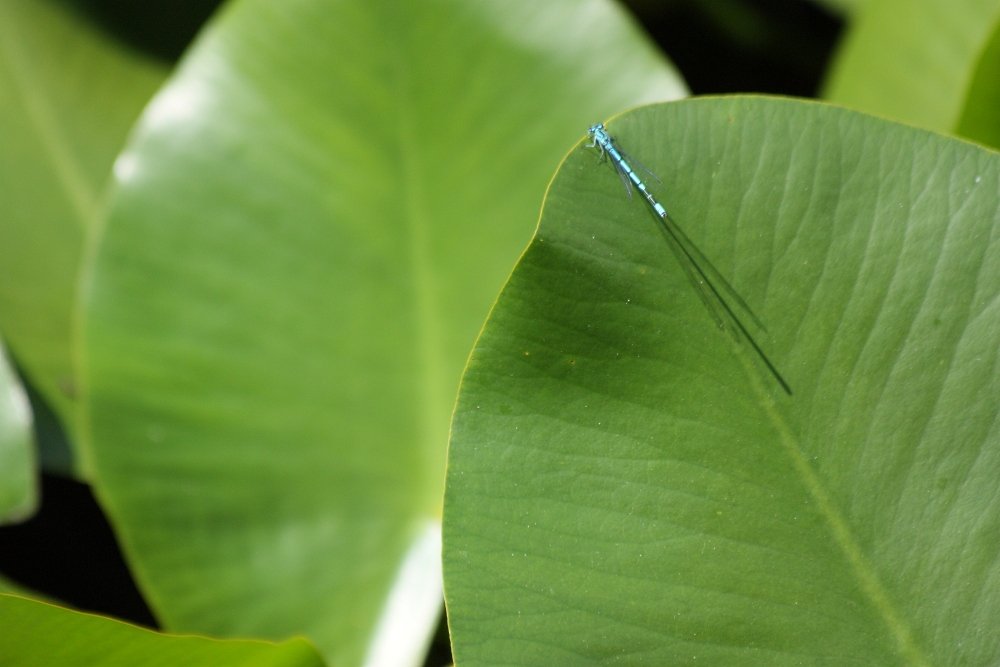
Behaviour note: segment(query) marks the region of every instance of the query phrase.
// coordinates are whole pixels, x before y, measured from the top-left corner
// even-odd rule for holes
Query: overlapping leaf
[[[991,137],[996,130],[980,129],[980,124],[992,125],[989,114],[997,116],[1000,108],[980,109],[983,99],[995,97],[993,80],[1000,78],[1000,62],[996,58],[996,47],[989,48],[992,36],[1000,24],[1000,0],[869,0],[852,26],[834,62],[826,87],[825,97],[832,101],[865,111],[942,132],[962,134],[977,140]]]
[[[150,107],[129,147],[115,165],[119,188],[95,259],[86,304],[85,365],[98,490],[123,539],[130,561],[159,618],[171,629],[223,635],[279,637],[305,631],[336,665],[418,663],[440,607],[439,519],[448,423],[463,363],[496,294],[530,236],[547,182],[566,148],[591,122],[630,105],[684,94],[678,78],[617,7],[605,1],[510,2],[442,0],[413,2],[246,1],[230,6],[188,56],[177,75]]]
[[[62,4],[46,0],[0,0],[0,201],[4,202],[0,226],[0,328],[20,366],[71,432],[75,427],[76,393],[70,354],[70,322],[83,246],[111,166],[133,122],[165,76],[165,67],[142,58],[109,39]],[[80,472],[79,463],[65,449],[45,448],[42,453],[46,467],[61,472]]]
[[[994,148],[1000,148],[1000,21],[994,27],[994,31],[982,50],[972,76],[957,128],[957,134]]]
[[[457,665],[651,664],[664,665],[988,665],[1000,660],[1000,498],[995,480],[1000,476],[1000,155],[974,145],[835,107],[791,100],[733,97],[684,101],[641,108],[609,123],[624,148],[663,178],[656,194],[770,329],[760,342],[795,390],[785,397],[748,351],[715,328],[642,201],[629,202],[612,170],[581,146],[569,154],[549,188],[538,231],[493,310],[465,372],[452,431],[444,519],[445,584]]]
[[[324,663],[313,647],[304,639],[295,639],[278,645],[257,641],[219,641],[193,636],[173,636],[161,634],[107,618],[73,611],[48,604],[0,593],[0,663],[7,667],[59,666],[64,667],[204,667],[322,667]]]
[[[6,358],[2,343],[0,341],[0,524],[24,519],[35,511],[38,501],[37,474],[35,467],[35,453],[31,427],[32,423],[30,407],[23,388]]]

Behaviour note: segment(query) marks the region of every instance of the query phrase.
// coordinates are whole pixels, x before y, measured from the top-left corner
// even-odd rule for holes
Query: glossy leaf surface
[[[76,389],[71,361],[70,322],[83,246],[116,154],[124,144],[126,133],[165,76],[165,67],[141,58],[101,33],[62,4],[45,0],[0,0],[0,199],[3,203],[0,233],[0,330],[25,373],[62,419],[67,431],[75,429]],[[54,458],[56,468],[75,465],[64,457]]]
[[[832,67],[824,96],[831,101],[882,116],[942,132],[954,133],[958,128],[981,57],[1000,19],[1000,0],[869,0],[846,36]]]
[[[34,513],[38,503],[38,489],[31,412],[27,397],[21,384],[6,358],[2,343],[0,341],[0,524],[22,520]]]
[[[614,171],[581,146],[568,155],[548,191],[538,231],[495,305],[465,372],[451,437],[444,519],[445,588],[457,664],[784,665],[988,665],[1000,660],[1000,498],[995,480],[1000,476],[1000,307],[1000,155],[964,142],[831,106],[781,99],[734,97],[683,101],[637,109],[608,123],[623,147],[663,179],[655,190],[675,218],[768,326],[760,342],[795,391],[786,397],[748,352],[717,329],[678,266],[644,201],[629,202]]]
[[[62,667],[252,667],[322,667],[324,663],[316,651],[306,640],[296,639],[277,645],[259,641],[218,641],[200,637],[165,635],[108,618],[79,612],[15,596],[0,594],[0,663],[7,667],[57,666]]]
[[[678,78],[616,6],[604,1],[510,2],[443,0],[413,2],[248,1],[231,5],[188,56],[174,79],[152,103],[115,169],[119,184],[88,287],[84,354],[99,494],[117,526],[144,592],[167,628],[217,635],[280,637],[303,631],[321,647],[332,664],[419,664],[440,608],[440,510],[448,424],[462,367],[492,301],[531,234],[545,187],[564,152],[594,121],[632,104],[684,94]]]

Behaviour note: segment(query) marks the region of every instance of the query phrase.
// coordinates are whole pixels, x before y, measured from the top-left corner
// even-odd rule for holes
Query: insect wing
[[[632,201],[632,184],[627,173],[618,160],[617,160],[612,157],[611,161],[625,188],[630,202]]]
[[[616,143],[615,148],[630,165],[634,165],[648,174],[659,183],[658,184],[662,185],[661,179],[654,173],[633,157],[623,150]]]

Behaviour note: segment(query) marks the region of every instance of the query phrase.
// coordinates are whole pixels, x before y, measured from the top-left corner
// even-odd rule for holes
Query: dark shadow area
[[[648,33],[670,57],[684,76],[694,94],[753,92],[806,96],[815,96],[822,81],[829,58],[844,27],[843,21],[809,0],[623,0]],[[120,40],[149,55],[175,62],[223,1],[219,0],[149,0],[142,2],[127,0],[61,0],[74,6]]]
[[[36,590],[79,609],[112,616],[149,627],[157,627],[156,621],[136,587],[126,566],[113,533],[87,485],[53,475],[41,475],[42,502],[40,510],[33,518],[21,524],[0,527],[0,573],[15,582]]]
[[[809,0],[624,0],[650,35],[668,55],[686,80],[693,94],[712,94],[746,92],[768,93],[811,97],[817,94],[833,50],[844,27],[843,21]]]
[[[64,476],[72,476],[75,463],[73,454],[59,418],[46,401],[30,382],[17,360],[12,361],[27,395],[31,406],[39,466],[43,471]]]
[[[221,4],[221,0],[83,0],[61,0],[77,8],[110,34],[143,53],[170,62],[176,61],[182,54],[204,24]]]
[[[440,620],[426,658],[423,667],[446,667],[454,664],[451,648],[447,617],[447,613],[443,609]]]

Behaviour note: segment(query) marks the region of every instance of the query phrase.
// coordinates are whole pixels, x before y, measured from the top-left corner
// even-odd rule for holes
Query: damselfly
[[[692,286],[718,327],[724,331],[728,331],[737,343],[747,341],[776,380],[790,396],[791,388],[761,348],[737,314],[742,312],[762,331],[766,332],[766,328],[736,291],[707,258],[695,245],[648,189],[631,165],[641,168],[659,183],[659,178],[622,150],[601,123],[591,127],[587,133],[592,142],[586,146],[600,148],[600,158],[608,157],[623,182],[630,200],[633,186],[641,192],[659,220],[667,242]]]

